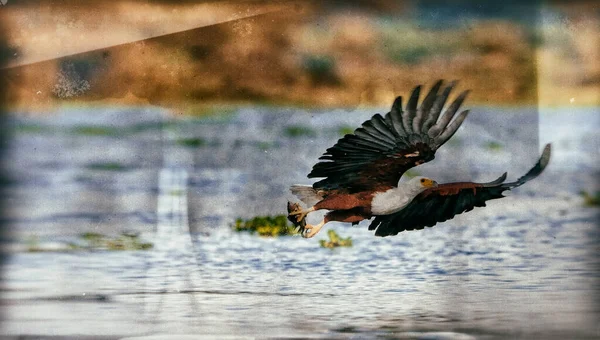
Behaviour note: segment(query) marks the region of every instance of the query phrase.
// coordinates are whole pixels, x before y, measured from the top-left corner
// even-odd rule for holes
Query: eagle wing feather
[[[436,150],[448,140],[458,129],[469,112],[464,110],[453,120],[455,114],[467,96],[468,91],[464,91],[452,102],[439,120],[438,119],[449,95],[456,83],[452,81],[439,93],[444,81],[440,80],[433,86],[419,106],[418,101],[422,86],[417,86],[412,92],[405,109],[402,108],[402,97],[397,97],[390,111],[384,116],[377,114],[365,122],[351,134],[347,134],[325,152],[309,174],[309,178],[324,178],[313,185],[314,189],[333,190],[350,193],[371,190],[378,188],[396,186],[403,173],[413,167],[432,160]]]
[[[540,158],[533,168],[514,182],[505,183],[506,173],[494,181],[486,183],[480,183],[464,182],[443,184],[426,190],[417,196],[403,209],[393,214],[376,216],[369,226],[369,230],[375,230],[375,236],[390,236],[406,230],[415,230],[433,226],[439,222],[443,222],[457,215],[471,210],[476,207],[485,207],[486,201],[504,197],[503,192],[517,187],[538,176],[545,168],[549,162],[551,151],[551,145],[547,144]]]

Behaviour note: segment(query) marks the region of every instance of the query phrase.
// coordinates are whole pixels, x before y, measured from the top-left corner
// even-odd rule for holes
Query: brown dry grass
[[[470,101],[491,104],[527,104],[544,103],[560,105],[576,96],[579,104],[599,104],[597,93],[600,77],[598,16],[566,12],[567,20],[542,26],[543,45],[536,45],[531,39],[531,29],[508,21],[475,20],[467,29],[461,27],[444,31],[423,28],[413,23],[400,20],[382,20],[381,15],[363,11],[325,11],[316,6],[305,5],[294,10],[261,15],[75,55],[7,69],[9,105],[29,109],[71,102],[137,104],[148,103],[173,107],[182,111],[190,104],[209,105],[218,102],[294,104],[329,106],[389,105],[396,94],[405,93],[416,84],[430,84],[440,78],[461,80],[461,88],[473,88]],[[62,65],[69,62],[80,63],[87,67],[84,77],[91,89],[81,96],[59,99],[52,92]],[[140,25],[146,20],[142,11],[139,15]],[[178,6],[177,10],[184,13],[186,6]]]

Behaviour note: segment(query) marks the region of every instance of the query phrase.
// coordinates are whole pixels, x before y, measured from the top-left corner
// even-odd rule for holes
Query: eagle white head
[[[420,186],[426,188],[435,187],[437,186],[437,182],[431,179],[421,176],[417,176],[408,181],[409,183],[413,182],[416,187]]]
[[[417,176],[404,183],[402,186],[406,189],[407,192],[415,196],[428,188],[437,187],[437,182],[431,179],[421,176]]]

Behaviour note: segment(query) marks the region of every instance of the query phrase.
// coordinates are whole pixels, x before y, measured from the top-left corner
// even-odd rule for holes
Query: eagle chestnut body
[[[396,212],[407,206],[416,196],[429,187],[437,186],[437,183],[423,177],[417,177],[406,183],[401,183],[396,187],[383,187],[373,191],[366,191],[350,194],[346,194],[337,192],[323,193],[324,198],[314,205],[315,210],[319,210],[323,209],[330,210],[325,219],[328,221],[349,222],[356,223],[374,216],[391,214]]]

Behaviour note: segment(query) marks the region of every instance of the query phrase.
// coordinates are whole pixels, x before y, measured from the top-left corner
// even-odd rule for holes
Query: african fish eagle
[[[377,114],[365,122],[351,134],[347,134],[323,154],[308,176],[310,178],[323,178],[311,186],[293,185],[290,191],[310,208],[291,211],[289,217],[301,230],[303,237],[314,237],[325,224],[331,221],[348,222],[354,225],[363,220],[374,218],[370,223],[369,230],[375,230],[375,236],[390,236],[406,230],[423,229],[452,218],[456,215],[486,205],[485,201],[503,197],[502,192],[519,186],[539,175],[549,163],[551,144],[546,145],[540,158],[532,169],[514,182],[505,182],[506,172],[494,181],[486,183],[461,182],[441,184],[424,177],[417,177],[405,182],[399,182],[400,178],[408,169],[433,160],[436,150],[451,138],[468,115],[468,110],[463,111],[454,118],[469,91],[464,91],[440,114],[456,82],[450,83],[442,89],[443,81],[439,80],[419,104],[420,86],[414,88],[405,108],[402,107],[402,97],[397,97],[390,111],[384,116]],[[315,225],[306,224],[305,219],[308,213],[322,209],[329,210],[322,221]]]

